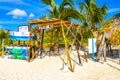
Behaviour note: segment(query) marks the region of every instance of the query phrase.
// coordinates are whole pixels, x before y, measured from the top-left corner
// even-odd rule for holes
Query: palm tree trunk
[[[106,63],[106,41],[104,44],[104,60]]]
[[[99,60],[103,53],[105,41],[106,34],[104,33],[102,37],[100,45],[98,49],[97,56],[98,61]],[[106,55],[105,53],[104,55]]]
[[[74,43],[75,43],[75,45],[77,52],[79,64],[80,66],[81,62],[79,50],[80,45],[79,44],[77,41],[76,39]]]
[[[81,60],[79,50],[77,50],[78,57],[79,65],[81,64]]]
[[[41,47],[40,58],[42,56],[43,48],[43,44],[44,34],[44,30],[43,28],[42,33],[41,43]]]
[[[55,54],[59,54],[59,39],[60,38],[56,37],[55,44]]]
[[[51,36],[50,45],[49,56],[51,56],[51,51],[53,51],[53,43],[52,45],[53,39],[53,32],[52,30]]]
[[[57,56],[59,53],[59,27],[56,32],[55,39],[55,44],[54,48],[55,50],[54,52]]]

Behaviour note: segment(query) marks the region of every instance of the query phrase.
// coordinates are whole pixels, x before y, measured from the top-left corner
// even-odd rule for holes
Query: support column
[[[2,57],[4,57],[4,39],[2,39]]]
[[[106,62],[106,41],[104,44],[104,62]]]
[[[88,62],[87,58],[86,47],[84,45],[84,57],[86,61],[87,62]]]
[[[120,63],[120,47],[118,51],[119,59],[119,65]]]
[[[49,56],[51,56],[51,51],[53,51],[53,44],[52,46],[53,38],[53,29],[51,35],[50,45]]]
[[[44,34],[44,29],[42,29],[42,34],[41,43],[41,47],[40,58],[42,56],[43,46]]]
[[[31,38],[31,34],[32,34],[29,28],[29,37],[27,47],[27,58],[28,56],[27,61],[30,62],[30,50]],[[30,23],[30,28],[32,26]]]
[[[65,50],[66,52],[65,57],[67,54],[67,60],[69,64],[71,72],[74,72],[72,65],[72,64],[69,51],[68,52],[68,47],[65,34],[64,31],[63,25],[61,20],[62,33],[64,40],[65,46]]]
[[[80,58],[79,47],[80,47],[79,44],[75,38],[75,43],[74,41],[77,52],[78,57],[79,65],[82,63]]]
[[[28,29],[29,33],[32,27],[31,23]]]

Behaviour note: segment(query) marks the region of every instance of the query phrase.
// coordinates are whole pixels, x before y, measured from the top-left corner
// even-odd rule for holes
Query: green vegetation
[[[78,11],[74,9],[74,6],[71,0],[63,0],[59,6],[58,7],[54,0],[40,0],[45,4],[51,6],[51,9],[48,10],[49,15],[48,13],[50,19],[51,18],[55,18],[65,20],[70,20],[72,18],[81,20],[79,19],[83,19],[83,15],[82,17],[81,15]],[[54,29],[54,32],[55,36],[54,34],[55,40],[55,46],[56,50],[55,48],[55,53],[58,53],[59,51],[59,35],[58,37],[59,33],[61,36],[60,31],[61,33],[61,28],[57,27],[59,28]],[[69,7],[66,7],[67,6]]]
[[[9,45],[10,43],[10,37],[9,33],[2,30],[0,30],[0,45],[2,45],[2,41],[4,38],[4,43],[5,45]]]
[[[45,4],[51,6],[52,9],[49,9],[48,12],[48,17],[51,18],[55,18],[60,19],[67,20],[71,21],[71,19],[75,19],[81,22],[81,27],[80,25],[81,29],[80,27],[81,30],[74,34],[78,34],[76,36],[77,39],[79,35],[79,39],[81,37],[81,42],[87,43],[88,39],[88,38],[95,37],[96,37],[95,35],[100,32],[97,31],[100,30],[101,27],[104,20],[104,18],[106,14],[107,8],[105,4],[104,5],[100,7],[96,5],[96,0],[84,0],[84,2],[79,2],[78,5],[80,6],[79,11],[74,8],[74,4],[73,4],[72,0],[62,0],[61,4],[57,7],[55,1],[53,0],[40,0]],[[59,39],[58,34],[61,34],[60,31],[61,33],[61,29],[60,28],[56,28],[58,29],[54,30],[54,33],[57,35],[54,35],[56,41],[54,42],[57,43],[57,47],[59,43]],[[68,35],[68,39],[70,40],[71,39],[70,37],[72,36]],[[76,29],[75,29],[76,31],[75,32],[78,30]],[[48,39],[47,41],[49,41]],[[66,6],[68,7],[65,7]],[[95,33],[96,32],[98,33]],[[81,32],[81,35],[80,34]]]
[[[39,0],[42,2],[46,5],[48,5],[52,8],[50,9],[48,9],[48,17],[49,19],[54,18],[65,20],[72,21],[70,20],[74,19],[80,22],[81,26],[77,27],[71,28],[70,29],[75,35],[76,38],[79,42],[87,44],[88,38],[94,37],[97,38],[96,34],[100,34],[100,36],[103,32],[101,30],[102,25],[104,25],[107,23],[104,23],[104,18],[106,14],[107,8],[105,4],[104,5],[100,7],[96,4],[96,0],[84,0],[84,2],[78,2],[79,8],[79,10],[76,10],[74,7],[74,3],[72,1],[74,0],[62,0],[61,4],[59,5],[56,4],[54,0]],[[55,47],[56,52],[58,53],[58,47],[64,45],[64,41],[62,36],[62,32],[60,27],[56,28],[47,29],[45,32],[43,46],[46,47]],[[5,45],[9,45],[10,44],[10,40],[9,35],[8,33],[3,31],[4,30],[0,30],[0,45],[2,44],[2,40],[4,37],[5,43]],[[73,38],[74,38],[71,33],[67,34],[67,28],[65,28],[66,36],[68,40],[68,45],[69,45],[73,42]],[[34,32],[35,38],[35,40],[37,40],[37,32],[38,31]],[[44,15],[39,18],[41,19],[46,19],[46,16]],[[12,43],[17,44],[17,42],[15,41]],[[34,43],[35,41],[31,42]],[[41,41],[40,39],[39,41]],[[40,36],[40,33],[39,34]],[[23,45],[23,42],[22,43]]]
[[[2,42],[4,39],[4,45],[9,45],[10,44],[10,40],[9,33],[2,30],[0,30],[0,54],[1,56],[2,46]]]

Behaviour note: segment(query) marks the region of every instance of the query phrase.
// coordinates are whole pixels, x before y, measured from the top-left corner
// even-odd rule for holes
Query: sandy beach
[[[88,59],[88,62],[84,62],[83,65],[79,65],[75,63],[72,61],[73,64],[75,68],[75,70],[74,72],[66,71],[61,70],[63,66],[63,63],[60,57],[61,56],[52,56],[50,57],[48,56],[43,57],[45,58],[39,59],[39,57],[30,62],[30,63],[26,61],[22,60],[10,59],[4,58],[0,58],[0,80],[120,80],[120,65],[117,64],[110,61],[106,61],[108,62],[102,64],[102,63],[91,61],[91,59]]]

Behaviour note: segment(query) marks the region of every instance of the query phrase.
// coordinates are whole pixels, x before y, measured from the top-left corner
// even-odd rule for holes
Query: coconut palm
[[[101,24],[102,23],[106,13],[107,8],[105,4],[101,7],[100,7],[96,5],[96,0],[84,0],[84,2],[79,2],[80,8],[81,11],[85,13],[82,15],[84,15],[86,19],[86,24],[90,27],[88,28],[95,29],[96,29],[96,26]]]
[[[97,6],[96,4],[96,0],[84,0],[84,2],[79,2],[80,10],[81,14],[82,13],[85,18],[84,22],[85,21],[83,24],[83,26],[87,27],[86,31],[87,29],[87,31],[92,33],[93,37],[97,38],[98,36],[98,30],[100,30],[99,28],[100,28],[102,24],[103,23],[107,8],[105,4],[101,7]],[[100,27],[98,28],[96,27]]]
[[[80,7],[80,11],[83,12],[84,17],[85,15],[86,22],[84,22],[88,27],[88,29],[89,27],[95,39],[96,38],[98,37],[98,33],[97,28],[98,26],[100,28],[102,23],[104,20],[105,15],[107,10],[107,8],[105,4],[101,7],[97,6],[96,4],[96,0],[84,0],[84,2],[79,2]],[[100,40],[102,40],[101,43],[102,45],[105,41],[105,36],[104,38],[105,34],[104,34],[102,39]],[[103,49],[104,46],[100,46],[99,50],[100,49]],[[98,55],[100,55],[101,52],[99,51]]]
[[[44,4],[48,5],[52,8],[48,10],[49,12],[49,18],[55,18],[65,20],[71,20],[69,19],[73,18],[81,20],[84,20],[84,18],[78,11],[74,9],[73,4],[71,0],[63,0],[61,4],[58,6],[56,4],[54,0],[41,0]],[[58,37],[61,30],[60,28],[56,28],[55,33],[56,34],[55,37],[55,53],[58,53],[59,51],[59,38]]]

